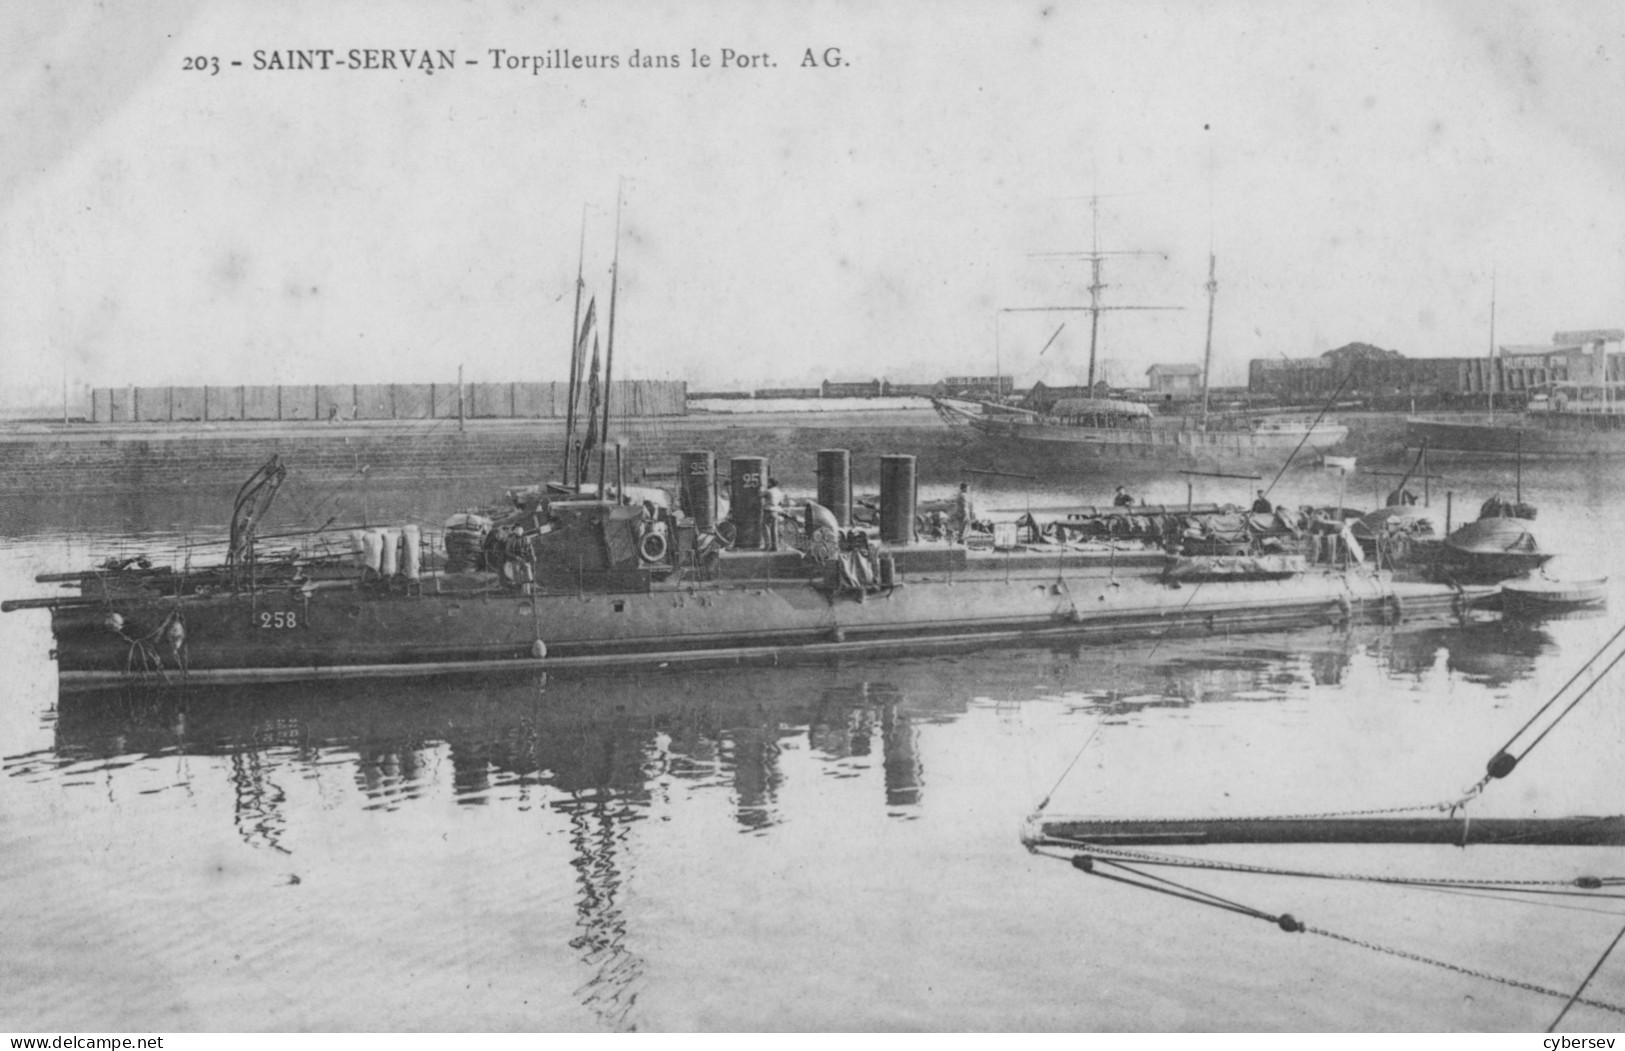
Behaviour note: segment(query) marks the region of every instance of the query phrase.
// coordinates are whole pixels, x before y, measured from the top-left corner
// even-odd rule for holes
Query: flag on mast
[[[581,366],[585,359],[589,336],[595,332],[595,297],[589,301],[589,305],[578,332],[573,352],[572,372],[580,376]],[[575,393],[578,408],[585,391],[578,387]]]
[[[594,334],[593,343],[593,351],[588,384],[588,405],[586,415],[586,432],[582,448],[584,453],[594,448],[598,440],[597,425],[601,396],[599,340]]]

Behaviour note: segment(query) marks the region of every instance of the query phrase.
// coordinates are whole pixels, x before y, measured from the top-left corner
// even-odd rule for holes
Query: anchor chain
[[[1568,1000],[1571,994],[1524,981],[1490,973],[1439,960],[1406,950],[1377,944],[1305,924],[1301,929],[1305,932],[1391,956],[1436,967],[1462,975],[1542,995]],[[1625,1006],[1579,997],[1574,1002],[1614,1013],[1625,1014]]]

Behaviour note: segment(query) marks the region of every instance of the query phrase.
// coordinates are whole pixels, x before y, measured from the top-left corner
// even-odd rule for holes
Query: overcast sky
[[[19,4],[0,14],[5,146],[0,153],[0,342],[6,402],[59,398],[64,368],[72,385],[451,381],[565,378],[584,205],[588,292],[607,316],[618,187],[624,186],[615,346],[619,375],[687,380],[693,388],[783,386],[880,376],[907,381],[1003,369],[1019,381],[1079,382],[1088,364],[1087,314],[998,314],[1001,308],[1086,303],[1087,263],[1044,254],[1088,249],[1094,193],[1101,250],[1146,252],[1106,260],[1107,304],[1183,307],[1103,316],[1099,352],[1113,382],[1142,385],[1147,365],[1202,361],[1208,251],[1217,255],[1216,379],[1240,384],[1249,358],[1310,356],[1357,339],[1422,357],[1487,353],[1495,272],[1497,343],[1548,342],[1554,330],[1625,325],[1625,7],[1619,3],[806,3],[423,3]],[[334,64],[359,48],[455,51],[453,70],[254,70],[255,51],[332,48]],[[494,69],[491,48],[517,55],[615,56],[617,69]],[[723,49],[769,56],[770,68],[719,69]],[[631,51],[679,58],[680,69],[631,68]],[[192,56],[220,60],[219,74],[185,69]]]

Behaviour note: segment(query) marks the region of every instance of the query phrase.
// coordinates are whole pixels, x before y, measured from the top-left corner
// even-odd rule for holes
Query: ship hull
[[[1425,444],[1429,454],[1465,458],[1505,459],[1520,456],[1535,458],[1579,458],[1625,456],[1625,419],[1618,416],[1545,415],[1529,414],[1491,416],[1486,413],[1452,419],[1417,417],[1407,419],[1406,442],[1412,450]]]
[[[1072,470],[1140,463],[1151,465],[1178,464],[1217,467],[1259,466],[1278,467],[1295,454],[1307,463],[1317,460],[1320,454],[1345,440],[1349,430],[1343,425],[1319,425],[1312,429],[1292,429],[1264,432],[1241,430],[1199,430],[1173,427],[1109,428],[979,419],[968,425],[989,448],[1010,456],[1031,467]]]
[[[1363,571],[1328,570],[1281,581],[1241,581],[1182,587],[1103,563],[1089,567],[1048,555],[1028,558],[991,556],[977,569],[947,560],[936,571],[910,573],[894,587],[858,593],[807,580],[743,580],[697,585],[660,586],[624,593],[459,593],[430,580],[415,592],[316,591],[131,599],[62,606],[52,610],[59,674],[65,691],[134,683],[284,681],[429,674],[478,670],[616,667],[630,664],[767,662],[840,653],[890,652],[1076,637],[1106,640],[1221,630],[1259,630],[1461,612],[1467,604],[1492,598],[1494,588],[1463,592],[1444,585],[1401,583]]]

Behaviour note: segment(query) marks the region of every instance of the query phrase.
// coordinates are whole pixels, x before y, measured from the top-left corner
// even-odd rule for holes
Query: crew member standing
[[[785,495],[776,479],[769,478],[767,487],[761,492],[762,528],[762,541],[764,550],[775,551],[779,550],[779,509],[784,503]]]
[[[953,516],[950,526],[952,537],[956,542],[963,543],[972,525],[975,515],[973,500],[968,487],[968,483],[962,482],[956,495]]]
[[[1269,515],[1274,513],[1274,508],[1267,498],[1265,491],[1261,489],[1257,491],[1257,496],[1252,505],[1252,511],[1255,513]]]
[[[1125,487],[1121,485],[1117,487],[1115,496],[1113,502],[1114,506],[1123,507],[1132,507],[1135,503],[1135,498],[1127,491]]]

